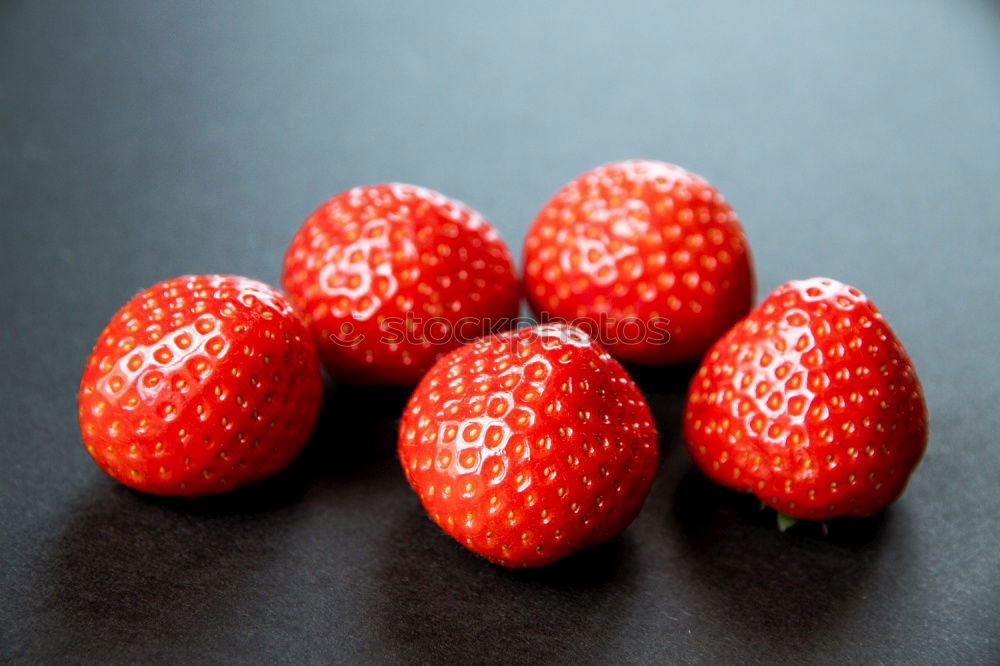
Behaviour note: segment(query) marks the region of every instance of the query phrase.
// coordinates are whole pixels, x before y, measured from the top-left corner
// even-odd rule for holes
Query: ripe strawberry
[[[584,547],[608,540],[623,530],[638,513],[654,479],[658,460],[657,435],[646,401],[624,369],[580,330],[562,325],[547,325],[503,333],[468,344],[446,355],[426,374],[409,401],[400,426],[399,455],[406,476],[432,518],[446,532],[474,552],[507,567],[545,566]]]
[[[688,451],[705,474],[718,483],[756,495],[762,502],[794,518],[823,519],[840,515],[864,516],[878,511],[899,497],[926,447],[927,415],[920,385],[906,352],[875,306],[857,289],[829,279],[817,278],[783,284],[713,346],[691,383],[683,424]]]
[[[519,288],[509,252],[494,228],[475,211],[436,192],[403,183],[354,188],[333,197],[308,217],[286,251],[282,283],[297,307],[304,314],[325,365],[335,379],[356,383],[413,385],[440,356],[464,342],[508,326],[518,313]]]
[[[81,435],[88,451],[102,469],[117,480],[140,491],[160,495],[196,496],[220,493],[279,472],[299,453],[313,428],[322,400],[322,386],[317,355],[306,328],[283,295],[268,285],[243,277],[207,275],[181,277],[156,284],[133,298],[111,320],[100,335],[85,367],[78,398]]]
[[[698,175],[676,166],[648,160],[634,160],[597,167],[564,186],[539,212],[524,243],[524,286],[533,311],[544,320],[548,317],[584,326],[619,359],[637,364],[658,364],[697,359],[715,340],[750,309],[755,283],[749,249],[737,216],[716,190]]]

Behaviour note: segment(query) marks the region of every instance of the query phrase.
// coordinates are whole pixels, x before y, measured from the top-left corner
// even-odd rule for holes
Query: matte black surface
[[[1000,336],[1000,5],[989,2],[740,2],[699,4],[455,3],[101,3],[0,1],[0,363],[0,661],[156,662],[481,662],[1000,662],[998,340]],[[639,372],[662,433],[663,467],[643,513],[620,539],[541,571],[509,572],[472,557],[425,519],[394,458],[395,426],[406,392],[330,389],[319,429],[303,456],[280,477],[228,497],[196,502],[148,498],[117,485],[97,469],[78,440],[74,397],[84,361],[105,320],[131,295],[156,281],[189,272],[231,272],[276,283],[285,246],[303,218],[325,198],[352,185],[399,179],[426,185],[469,202],[494,221],[515,251],[534,212],[562,183],[596,164],[631,156],[677,161],[705,175],[725,193],[743,219],[756,258],[761,295],[788,279],[827,274],[860,287],[878,304],[907,346],[926,389],[932,423],[928,452],[903,499],[878,519],[834,522],[829,539],[808,528],[780,534],[752,499],[713,488],[692,467],[678,440],[679,413],[690,368]]]

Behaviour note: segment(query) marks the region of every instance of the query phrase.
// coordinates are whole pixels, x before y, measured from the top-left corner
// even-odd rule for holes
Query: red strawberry
[[[608,540],[624,529],[638,513],[653,481],[658,462],[657,434],[645,399],[623,368],[579,329],[552,324],[503,333],[465,345],[445,356],[426,374],[409,401],[400,426],[399,456],[407,478],[435,523],[466,547],[498,564],[511,567],[543,566],[585,547]]]
[[[829,279],[817,278],[783,284],[713,346],[691,383],[683,424],[688,451],[705,474],[718,483],[756,495],[762,502],[794,518],[823,519],[840,515],[864,516],[880,510],[898,498],[925,450],[927,433],[926,409],[920,385],[907,353],[877,309],[858,289]]]
[[[414,385],[438,357],[467,340],[507,327],[518,312],[519,288],[509,252],[494,228],[480,215],[459,202],[424,188],[401,184],[353,188],[334,197],[317,209],[304,223],[286,251],[282,283],[310,327],[326,367],[336,379],[356,383]]]
[[[101,333],[84,370],[78,400],[81,435],[88,451],[102,469],[115,479],[138,490],[159,495],[197,496],[224,492],[279,472],[296,456],[310,435],[322,402],[322,386],[317,355],[308,332],[285,298],[275,288],[243,277],[208,275],[180,277],[157,284],[137,295],[116,314]]]
[[[635,160],[598,167],[569,183],[546,204],[536,218],[524,242],[525,290],[535,314],[584,326],[620,360],[641,364],[661,364],[696,359],[729,327],[748,312],[753,300],[754,280],[749,249],[736,215],[717,190],[696,174],[676,166],[653,161]]]

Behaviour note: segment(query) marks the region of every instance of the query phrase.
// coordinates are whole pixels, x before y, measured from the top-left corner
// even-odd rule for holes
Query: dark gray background
[[[1000,5],[988,2],[899,2],[521,3],[61,3],[0,1],[0,220],[2,224],[0,330],[0,659],[95,661],[410,661],[999,662],[998,540],[998,228],[1000,224]],[[664,158],[703,173],[727,195],[744,222],[756,259],[761,295],[787,279],[827,274],[867,291],[907,345],[924,384],[932,421],[928,452],[903,499],[878,519],[834,522],[829,539],[806,527],[781,535],[752,499],[713,488],[693,469],[676,435],[689,367],[638,372],[662,430],[662,470],[643,513],[619,540],[541,571],[507,572],[470,556],[425,519],[394,458],[394,429],[405,391],[331,389],[317,434],[297,464],[276,479],[227,497],[194,502],[149,498],[117,486],[90,461],[76,432],[75,391],[85,358],[102,325],[129,296],[159,280],[190,272],[232,272],[277,283],[283,250],[302,219],[325,198],[352,185],[394,180],[420,183],[466,201],[493,220],[516,253],[534,211],[564,182],[598,163],[630,157]]]

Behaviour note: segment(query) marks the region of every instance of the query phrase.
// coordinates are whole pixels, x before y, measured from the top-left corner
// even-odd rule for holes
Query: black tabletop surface
[[[1000,7],[996,2],[536,3],[102,3],[5,1],[0,4],[0,362],[0,660],[97,662],[830,662],[907,663],[1000,662],[1000,557],[998,553],[1000,262]],[[303,455],[281,476],[228,496],[198,501],[163,500],[133,492],[100,473],[79,441],[74,395],[85,359],[103,324],[128,297],[157,281],[185,273],[226,271],[277,283],[283,250],[303,218],[326,197],[354,185],[394,180],[423,184],[470,203],[493,221],[516,253],[534,212],[565,181],[596,164],[631,157],[659,158],[689,167],[716,183],[741,215],[755,256],[761,295],[788,279],[825,275],[854,284],[873,298],[909,349],[925,388],[932,423],[928,452],[902,500],[874,520],[833,520],[829,537],[803,526],[782,534],[751,498],[714,488],[694,469],[678,438],[679,416],[691,367],[637,371],[662,433],[660,473],[642,514],[620,538],[540,571],[508,571],[473,557],[427,520],[395,460],[395,429],[406,391],[329,386],[320,425]]]

